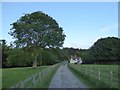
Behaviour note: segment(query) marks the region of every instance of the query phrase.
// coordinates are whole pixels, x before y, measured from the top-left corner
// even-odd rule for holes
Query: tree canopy
[[[16,39],[15,42],[15,44],[19,47],[35,47],[35,48],[40,46],[43,47],[61,47],[63,44],[65,37],[64,32],[63,34],[63,30],[53,18],[44,13],[40,11],[36,11],[38,12],[29,13],[31,14],[26,14],[20,18],[20,19],[10,25],[14,26],[12,27],[10,32],[8,33]]]
[[[31,14],[26,14],[20,18],[20,19],[10,25],[12,25],[11,32],[10,30],[9,34],[14,37],[15,41],[16,47],[21,48],[26,48],[30,51],[33,53],[30,55],[34,55],[33,67],[36,67],[37,59],[40,54],[40,48],[51,48],[62,47],[63,43],[65,39],[65,33],[64,35],[63,30],[56,21],[56,20],[51,17],[48,15],[40,11],[36,11],[38,12],[29,13]]]
[[[119,47],[120,43],[120,39],[116,37],[109,37],[105,38],[102,38],[98,40],[88,49],[80,53],[82,53],[82,56],[85,61],[85,63],[92,63],[96,62],[101,63],[99,62],[103,63],[101,62],[106,63],[114,63],[112,62],[118,63],[119,61],[120,53],[120,49]]]
[[[118,44],[120,41],[120,39],[113,37],[110,37],[106,38],[102,38],[100,39],[96,42],[94,44],[91,48],[90,50],[91,54],[90,54],[92,59],[99,60],[115,60],[119,59],[117,58],[119,54],[118,55],[119,49],[118,48]]]

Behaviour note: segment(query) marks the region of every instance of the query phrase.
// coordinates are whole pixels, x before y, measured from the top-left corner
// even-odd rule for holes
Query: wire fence
[[[94,79],[92,80],[97,80],[105,83],[105,84],[111,88],[119,88],[119,83],[120,83],[119,79],[120,79],[119,77],[120,73],[119,72],[104,70],[99,68],[95,68],[94,66],[94,68],[91,66],[87,67],[86,65],[86,68],[84,64],[84,68],[82,65],[69,64],[70,67],[76,70],[84,75],[88,76],[89,77]]]

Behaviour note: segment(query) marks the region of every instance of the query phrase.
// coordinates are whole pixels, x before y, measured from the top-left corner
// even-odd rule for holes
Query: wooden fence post
[[[24,88],[24,84],[22,80],[20,82],[20,88]]]
[[[33,74],[32,79],[32,87],[34,87],[35,83],[35,76]]]
[[[86,76],[87,74],[87,66],[86,68]]]
[[[77,66],[77,71],[78,69],[78,64]]]
[[[76,70],[78,70],[78,65],[76,65]]]
[[[100,67],[98,70],[98,80],[100,80],[101,72],[100,71]]]
[[[49,69],[47,69],[47,76],[49,73]]]
[[[91,78],[92,76],[92,66],[91,68]]]
[[[75,63],[73,66],[74,66],[74,69],[76,69]]]
[[[46,70],[46,77],[47,75],[47,68]]]
[[[39,74],[39,80],[41,80],[41,71]]]
[[[112,89],[112,85],[113,77],[113,73],[114,72],[110,71],[110,86]]]
[[[47,71],[48,75],[50,72],[50,68],[48,68]]]
[[[76,70],[76,66],[75,64],[75,68]]]
[[[43,79],[44,74],[44,71],[41,72],[42,75],[41,75]]]
[[[46,76],[46,70],[44,70],[44,76]]]
[[[76,69],[75,63],[73,66],[74,66],[74,69]]]
[[[80,71],[80,65],[78,68],[78,71]]]
[[[45,76],[47,76],[47,68],[45,71]]]

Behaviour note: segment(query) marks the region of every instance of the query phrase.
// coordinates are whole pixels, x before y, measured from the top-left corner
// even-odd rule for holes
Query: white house
[[[70,63],[72,63],[81,64],[82,62],[81,58],[76,56],[77,55],[72,56],[71,54]]]

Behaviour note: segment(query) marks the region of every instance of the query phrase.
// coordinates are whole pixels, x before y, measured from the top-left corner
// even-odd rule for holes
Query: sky
[[[58,23],[60,27],[62,27],[66,36],[63,46],[66,47],[70,47],[82,49],[87,49],[91,47],[98,39],[108,37],[118,37],[118,3],[116,2],[3,2],[2,5],[2,36],[0,36],[0,38],[5,39],[6,39],[8,44],[12,41],[14,41],[10,35],[9,36],[8,31],[9,33],[11,26],[9,25],[16,21],[23,15],[27,13],[31,13],[37,11],[42,11],[47,14],[54,18]]]

